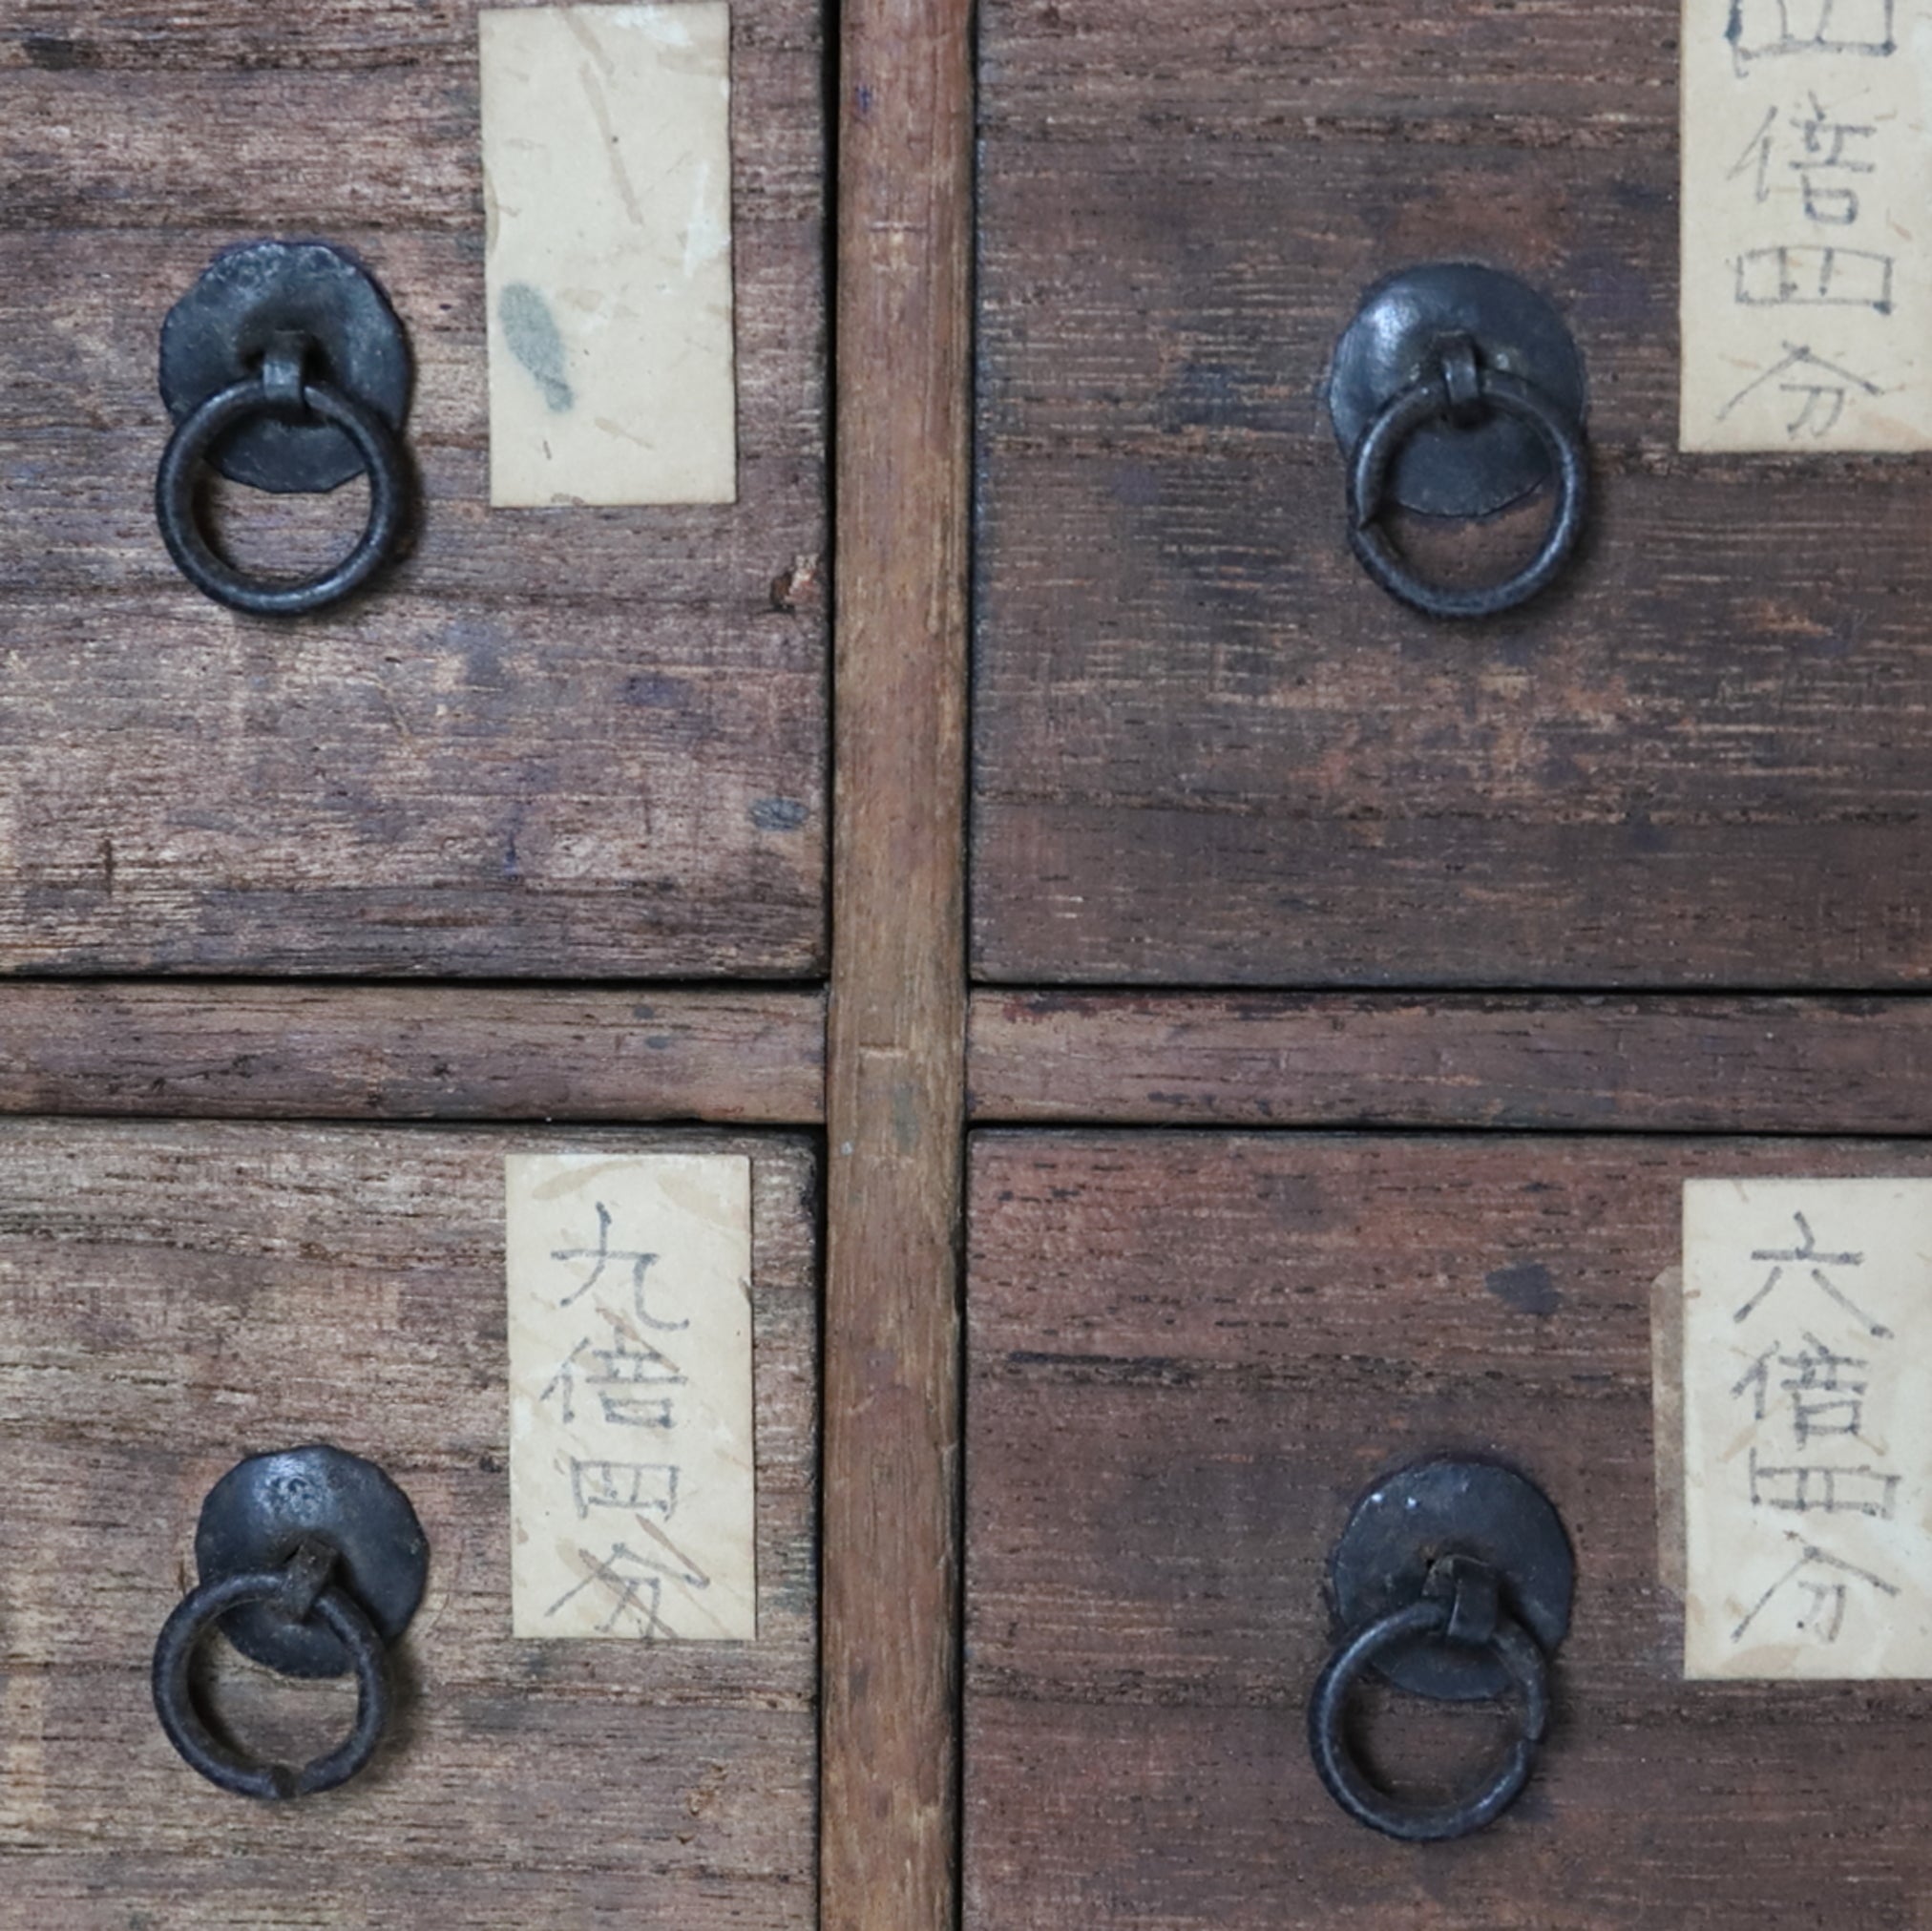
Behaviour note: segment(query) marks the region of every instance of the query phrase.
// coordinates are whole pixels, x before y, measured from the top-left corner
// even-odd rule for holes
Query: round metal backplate
[[[403,327],[375,281],[349,255],[326,243],[261,241],[224,249],[170,312],[160,332],[160,395],[178,422],[218,391],[255,375],[273,337],[291,332],[306,337],[313,346],[304,373],[328,382],[370,409],[400,432],[407,413],[412,379],[411,360]],[[354,445],[341,430],[317,421],[259,414],[219,443],[209,460],[229,479],[276,493],[328,492],[361,472],[363,466]]]
[[[1534,1484],[1508,1468],[1486,1462],[1442,1459],[1416,1464],[1381,1481],[1357,1505],[1332,1557],[1331,1582],[1340,1625],[1350,1633],[1419,1599],[1434,1563],[1452,1554],[1474,1558],[1497,1572],[1503,1607],[1533,1635],[1546,1654],[1553,1654],[1567,1631],[1574,1587],[1574,1561],[1566,1533],[1553,1506]],[[1472,1701],[1501,1697],[1509,1690],[1509,1674],[1492,1650],[1459,1647],[1437,1639],[1391,1649],[1376,1666],[1377,1673],[1406,1691],[1435,1700]]]
[[[333,1580],[354,1598],[388,1645],[401,1637],[420,1602],[428,1573],[429,1544],[412,1506],[401,1489],[376,1465],[332,1446],[317,1444],[244,1459],[220,1480],[204,1501],[196,1537],[196,1556],[201,1582],[281,1567],[304,1537],[333,1546],[340,1557]],[[351,1661],[335,1637],[316,1621],[293,1622],[266,1604],[231,1611],[220,1627],[242,1654],[282,1673],[304,1677],[331,1677],[347,1673]]]
[[[1436,263],[1402,271],[1375,285],[1336,346],[1327,392],[1333,423],[1344,454],[1352,456],[1368,425],[1397,394],[1435,374],[1439,343],[1460,335],[1473,340],[1479,365],[1529,382],[1583,423],[1587,400],[1582,356],[1562,316],[1545,298],[1511,274],[1473,263]],[[1494,410],[1467,429],[1445,422],[1415,432],[1394,462],[1388,494],[1403,509],[1428,515],[1467,519],[1495,514],[1528,494],[1551,477],[1548,454],[1530,426]]]

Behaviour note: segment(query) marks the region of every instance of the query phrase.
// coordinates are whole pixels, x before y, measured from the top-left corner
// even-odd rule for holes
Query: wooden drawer
[[[988,980],[1216,984],[1875,987],[1922,982],[1932,969],[1932,934],[1910,885],[1932,858],[1922,790],[1932,738],[1924,467],[1853,458],[1688,457],[1677,453],[1676,9],[1527,9],[1501,0],[1315,7],[1209,0],[1177,31],[1171,10],[1141,0],[993,0],[981,11],[975,953]],[[1547,291],[1566,315],[1588,363],[1597,507],[1584,555],[1557,592],[1497,622],[1432,626],[1376,589],[1348,552],[1340,461],[1320,396],[1333,346],[1373,280],[1415,262],[1491,261]]]
[[[1650,1395],[1652,1283],[1680,1261],[1680,1183],[1701,1175],[1932,1174],[1923,1144],[1703,1138],[1000,1132],[975,1135],[970,1167],[965,1922],[976,1931],[1097,1923],[1118,1927],[1468,1926],[1528,1930],[1922,1923],[1932,1734],[1922,1683],[1693,1684],[1681,1680],[1681,1603],[1660,1585]],[[1404,1847],[1351,1823],[1316,1783],[1305,1736],[1305,1702],[1333,1638],[1324,1592],[1327,1558],[1354,1502],[1380,1473],[1444,1449],[1506,1457],[1543,1484],[1565,1518],[1579,1564],[1575,1622],[1557,1661],[1555,1725],[1527,1795],[1485,1835],[1444,1846]],[[1407,1703],[1371,1709],[1375,1753],[1426,1774],[1480,1756],[1473,1715]]]
[[[814,1154],[797,1136],[11,1122],[0,1131],[0,1848],[9,1858],[7,1922],[40,1927],[357,1925],[662,1922],[700,1931],[802,1931],[815,1923],[817,1314]],[[502,1208],[504,1153],[560,1148],[737,1151],[752,1158],[760,1639],[744,1645],[514,1642],[510,1634]],[[208,1487],[241,1456],[318,1438],[379,1459],[412,1497],[432,1546],[430,1590],[397,1657],[403,1698],[395,1734],[368,1773],[324,1800],[264,1806],[217,1792],[178,1760],[157,1725],[146,1681],[156,1634],[193,1576],[193,1525]],[[250,1738],[305,1755],[346,1729],[352,1689],[274,1679],[217,1645],[222,1711]]]
[[[828,639],[823,598],[773,585],[826,550],[823,50],[819,14],[803,0],[740,0],[735,8],[734,215],[740,466],[736,507],[494,512],[487,509],[483,271],[475,9],[465,0],[267,10],[237,0],[193,0],[159,24],[139,9],[25,0],[0,37],[0,325],[10,346],[0,426],[0,969],[609,976],[808,975],[823,962]],[[356,250],[382,280],[411,335],[418,375],[409,434],[424,498],[415,552],[360,602],[293,624],[239,619],[206,600],[173,571],[155,527],[151,492],[169,424],[155,385],[159,323],[220,246],[262,235],[318,236]],[[246,555],[308,565],[344,547],[356,504],[299,496],[248,503]]]

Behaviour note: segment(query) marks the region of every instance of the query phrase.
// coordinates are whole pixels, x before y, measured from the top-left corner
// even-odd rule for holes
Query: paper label
[[[748,1640],[755,1637],[755,1499],[750,1295],[750,1164],[741,1156],[511,1155],[506,1161],[506,1252],[509,1296],[513,1628],[517,1637]]]
[[[1932,1676],[1932,1403],[1924,1384],[1922,1349],[1932,1334],[1932,1180],[1700,1180],[1685,1184],[1682,1372],[1686,1568],[1686,1674],[1693,1677],[1862,1678]]]
[[[1682,447],[1695,451],[1904,451],[1932,447],[1932,262],[1922,241],[1932,188],[1932,0],[1684,0],[1682,112]]]
[[[728,7],[701,4],[497,10],[480,13],[489,359],[491,501],[495,505],[730,503],[736,494],[730,198]]]

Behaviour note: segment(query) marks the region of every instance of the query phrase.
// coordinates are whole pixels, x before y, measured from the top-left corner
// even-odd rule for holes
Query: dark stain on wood
[[[27,33],[21,37],[21,48],[31,65],[43,71],[59,73],[96,68],[101,64],[100,50],[87,42],[59,35],[43,33]]]
[[[1563,1296],[1546,1266],[1540,1262],[1524,1261],[1498,1268],[1485,1275],[1484,1284],[1488,1291],[1519,1312],[1540,1318],[1546,1318],[1557,1313],[1563,1305]]]

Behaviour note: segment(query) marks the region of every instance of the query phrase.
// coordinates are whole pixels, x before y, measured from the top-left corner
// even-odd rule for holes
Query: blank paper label
[[[1932,1409],[1922,1365],[1932,1330],[1932,1181],[1755,1179],[1687,1182],[1684,1198],[1683,1377],[1687,1674],[1694,1677],[1859,1678],[1932,1676]]]
[[[512,1155],[505,1165],[510,1350],[513,1627],[518,1637],[749,1640],[755,1636],[755,1503],[750,1302],[750,1170],[743,1156]]]
[[[490,390],[491,497],[494,505],[725,503],[735,500],[735,415],[730,237],[729,14],[723,3],[486,10],[480,15]]]

